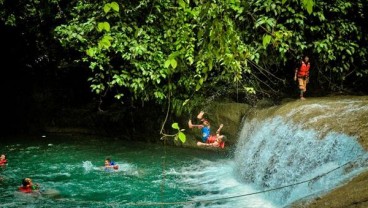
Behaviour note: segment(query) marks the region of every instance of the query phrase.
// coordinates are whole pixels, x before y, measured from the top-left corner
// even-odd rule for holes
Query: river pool
[[[232,196],[249,194],[255,191],[249,186],[238,181],[231,153],[165,146],[161,144],[151,144],[121,141],[117,139],[80,136],[45,135],[36,137],[22,137],[2,139],[0,152],[7,154],[8,166],[0,169],[0,193],[1,207],[235,207],[275,207],[272,203],[264,199],[262,195],[255,195],[231,199]],[[18,192],[17,188],[21,185],[21,180],[26,177],[32,178],[34,183],[40,184],[42,194],[26,194]],[[105,157],[109,157],[119,165],[119,170],[111,172],[102,169]]]

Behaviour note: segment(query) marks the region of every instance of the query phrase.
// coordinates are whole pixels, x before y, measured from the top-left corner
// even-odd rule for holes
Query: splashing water
[[[235,152],[236,171],[240,179],[245,183],[250,184],[257,190],[266,190],[284,186],[313,178],[343,165],[350,161],[357,161],[352,169],[341,168],[313,181],[267,193],[266,197],[279,206],[283,206],[301,198],[317,193],[326,191],[336,186],[345,180],[355,175],[368,166],[361,162],[367,159],[368,155],[354,138],[343,134],[330,132],[322,138],[319,138],[319,133],[314,130],[308,129],[303,129],[301,125],[294,124],[290,122],[285,122],[282,117],[274,117],[263,121],[253,120],[244,123],[244,127],[240,134],[240,139]]]
[[[88,172],[92,170],[95,170],[96,166],[95,168],[91,161],[83,161],[83,165],[82,166],[86,172]]]

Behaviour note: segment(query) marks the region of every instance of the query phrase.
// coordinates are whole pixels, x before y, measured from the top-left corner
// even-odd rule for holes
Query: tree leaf
[[[184,1],[182,0],[178,0],[178,3],[180,6],[181,7],[184,9],[185,9],[186,5]]]
[[[110,24],[107,22],[100,22],[99,24],[98,22],[98,27],[97,29],[100,33],[103,29],[104,30],[108,32],[110,31]]]
[[[311,0],[309,0],[308,4],[307,5],[307,12],[310,14],[312,14],[313,10],[314,2]]]
[[[94,48],[90,48],[86,50],[86,54],[91,57],[93,57],[95,55],[96,51]]]
[[[171,62],[170,58],[169,60],[166,60],[164,64],[164,67],[167,68],[170,66]]]
[[[198,83],[196,86],[196,90],[194,91],[198,91],[201,87],[202,86]]]
[[[103,9],[105,13],[108,13],[111,9],[111,5],[108,3],[104,5]]]
[[[175,59],[171,59],[171,66],[175,69],[177,66],[177,61]]]
[[[270,42],[272,37],[269,35],[265,35],[263,38],[263,46],[266,47],[268,46]]]
[[[190,99],[186,99],[183,103],[182,106],[184,106],[188,103]]]
[[[100,32],[104,29],[104,25],[101,21],[99,24],[98,22],[98,27],[97,28],[98,32]]]
[[[178,123],[173,123],[172,126],[173,130],[174,129],[180,130]]]
[[[112,9],[117,12],[119,12],[119,4],[116,2],[111,2],[110,4]]]
[[[111,46],[111,42],[107,39],[104,39],[100,40],[98,44],[100,48],[106,48],[106,49],[110,47]]]
[[[110,24],[108,22],[104,22],[103,25],[104,25],[104,29],[108,32],[110,31]]]
[[[184,133],[180,132],[178,134],[179,140],[183,143],[187,142],[186,141],[186,135]]]

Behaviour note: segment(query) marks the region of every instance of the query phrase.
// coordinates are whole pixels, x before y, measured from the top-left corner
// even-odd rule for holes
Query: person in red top
[[[202,142],[197,142],[197,146],[207,146],[211,147],[224,148],[225,144],[226,136],[221,134],[220,132],[223,127],[223,125],[222,123],[216,132],[216,135],[210,135],[206,141],[206,143]]]
[[[22,180],[22,186],[19,187],[19,191],[24,192],[22,193],[27,193],[38,192],[39,190],[39,185],[37,184],[33,184],[31,179],[29,178],[25,178],[23,179]]]
[[[0,166],[5,166],[7,164],[7,160],[5,154],[1,154],[0,159]]]
[[[304,94],[306,92],[307,84],[309,81],[309,74],[310,66],[309,57],[305,55],[299,66],[295,70],[294,81],[298,80],[299,87],[300,91],[300,99],[303,100],[305,99]]]

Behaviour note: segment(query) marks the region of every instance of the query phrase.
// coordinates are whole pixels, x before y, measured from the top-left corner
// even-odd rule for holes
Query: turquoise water
[[[231,206],[244,207],[273,207],[272,203],[266,200],[260,195],[231,200],[205,201],[224,197],[255,192],[252,188],[236,179],[235,169],[231,157],[227,153],[192,149],[188,149],[158,145],[128,142],[104,138],[93,138],[77,136],[50,136],[33,138],[28,137],[18,138],[11,138],[0,145],[0,152],[6,153],[9,162],[6,168],[1,170],[0,193],[1,207],[140,207],[227,207]],[[42,194],[25,194],[17,192],[17,188],[21,183],[21,179],[27,177],[31,178],[42,187]],[[111,157],[120,167],[119,171],[107,172],[101,168],[106,157]],[[165,205],[159,204],[162,202],[170,203]]]

